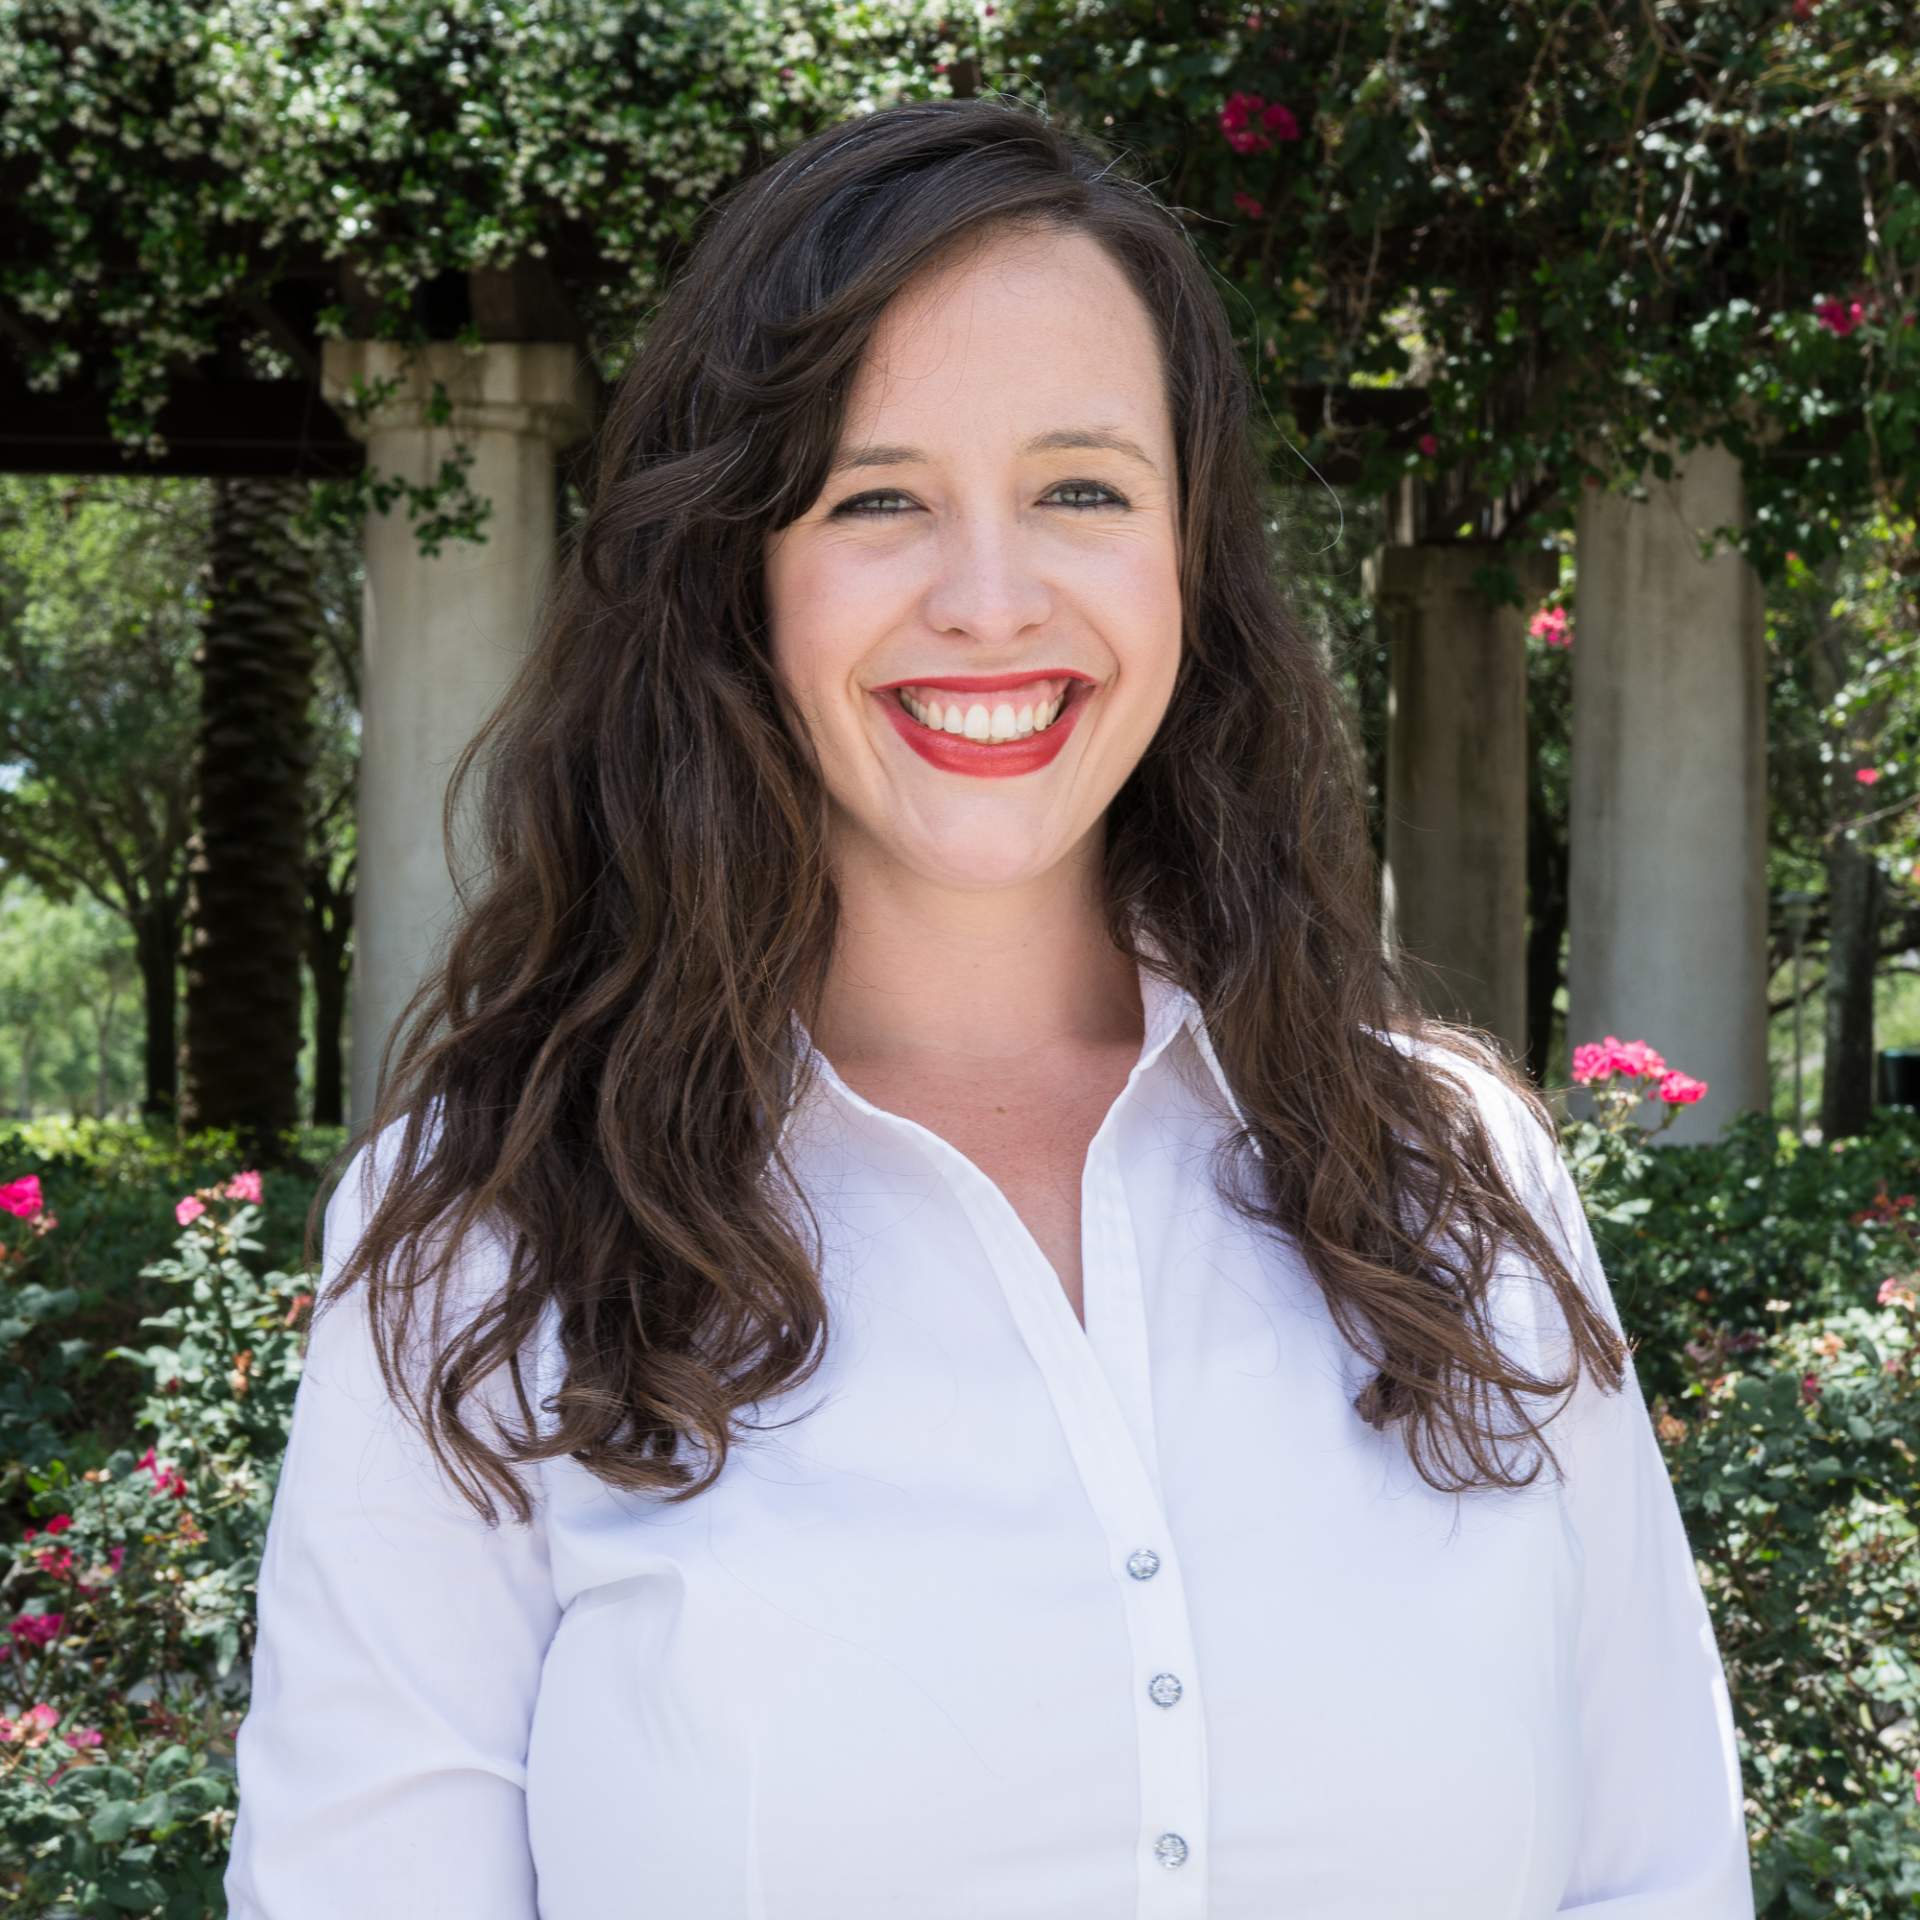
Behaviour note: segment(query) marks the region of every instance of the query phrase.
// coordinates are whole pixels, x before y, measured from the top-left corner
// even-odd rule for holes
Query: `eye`
[[[858,495],[835,507],[829,517],[903,517],[902,513],[874,507],[874,502],[908,497],[897,490],[888,489]],[[1056,494],[1075,490],[1094,493],[1101,498],[1060,503],[1081,511],[1113,506],[1124,509],[1130,505],[1128,501],[1103,483],[1070,481],[1058,484],[1052,491]]]

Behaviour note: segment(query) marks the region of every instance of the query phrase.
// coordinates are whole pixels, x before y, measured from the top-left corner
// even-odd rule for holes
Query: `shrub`
[[[0,1125],[0,1166],[24,1169],[56,1199],[60,1228],[32,1246],[31,1267],[0,1301],[0,1532],[28,1517],[23,1463],[62,1456],[75,1465],[99,1465],[119,1446],[144,1444],[131,1418],[125,1363],[109,1357],[115,1347],[139,1342],[145,1319],[168,1306],[168,1288],[153,1262],[169,1247],[173,1223],[155,1203],[155,1194],[213,1187],[235,1163],[232,1131],[206,1128],[182,1138],[127,1122],[44,1118]],[[253,1229],[268,1265],[290,1271],[301,1265],[304,1218],[316,1181],[303,1167],[328,1160],[344,1134],[337,1127],[295,1129],[289,1165],[263,1174],[261,1209]]]
[[[1762,1917],[1920,1914],[1920,1339],[1920,1260],[1912,1194],[1888,1188],[1919,1185],[1912,1120],[1891,1116],[1873,1134],[1816,1148],[1754,1114],[1733,1120],[1713,1143],[1651,1149],[1654,1133],[1634,1120],[1641,1098],[1657,1094],[1663,1062],[1610,1041],[1592,1051],[1611,1072],[1595,1075],[1596,1117],[1567,1127],[1562,1142],[1629,1332],[1727,1668],[1748,1802],[1757,1912]]]
[[[140,1347],[112,1347],[100,1359],[140,1370],[149,1385],[132,1418],[154,1438],[143,1453],[119,1447],[100,1465],[76,1473],[55,1447],[21,1464],[34,1524],[22,1529],[5,1576],[9,1644],[0,1651],[12,1708],[0,1727],[0,1891],[26,1911],[44,1912],[60,1900],[82,1913],[215,1914],[234,1809],[233,1736],[245,1707],[244,1674],[253,1643],[253,1592],[299,1374],[299,1326],[312,1294],[279,1270],[257,1277],[242,1255],[259,1252],[261,1180],[251,1171],[204,1188],[180,1203],[175,1251],[141,1271],[169,1293],[171,1305],[143,1321],[161,1336]],[[14,1260],[10,1297],[28,1293]]]

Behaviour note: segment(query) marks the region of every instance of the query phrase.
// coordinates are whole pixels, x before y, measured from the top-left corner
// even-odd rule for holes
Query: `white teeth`
[[[1010,702],[999,702],[991,706],[976,702],[964,708],[956,703],[922,702],[903,689],[899,696],[904,707],[918,721],[929,728],[983,742],[1002,742],[1024,737],[1045,729],[1058,717],[1068,700],[1065,691],[1053,700],[1015,706]]]

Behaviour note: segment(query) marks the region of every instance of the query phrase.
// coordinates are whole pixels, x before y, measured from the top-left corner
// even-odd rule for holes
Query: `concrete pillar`
[[[1459,542],[1385,546],[1374,559],[1373,590],[1390,653],[1383,912],[1388,940],[1406,951],[1428,1012],[1493,1032],[1519,1059],[1526,1047],[1527,624],[1534,609],[1557,583],[1557,558],[1548,552]],[[1496,607],[1471,582],[1476,569],[1504,560],[1518,575],[1525,605]]]
[[[1744,522],[1746,507],[1739,459],[1724,448],[1703,446],[1678,456],[1670,482],[1646,471],[1644,504],[1600,488],[1584,489],[1578,510],[1577,593],[1574,625],[1569,1024],[1573,1044],[1614,1036],[1648,1041],[1675,1067],[1710,1083],[1704,1101],[1682,1111],[1666,1139],[1710,1140],[1741,1110],[1769,1111],[1765,843],[1767,821],[1763,595],[1758,576],[1742,557],[1724,548],[1703,562],[1695,536]],[[1591,1110],[1584,1094],[1571,1103],[1576,1114]]]
[[[528,647],[553,551],[556,514],[556,455],[591,431],[593,403],[589,376],[572,344],[490,343],[477,350],[435,342],[405,368],[398,342],[324,342],[323,389],[330,404],[346,399],[357,376],[371,389],[392,376],[402,383],[365,421],[349,419],[376,472],[427,486],[457,444],[472,450],[466,485],[493,508],[482,528],[486,543],[447,541],[435,558],[424,557],[402,503],[368,517],[365,532],[361,744],[352,997],[349,1126],[359,1126],[371,1110],[380,1053],[394,1024],[450,929],[455,894],[441,838],[442,806],[453,762],[494,706]],[[435,380],[445,383],[451,418],[431,425],[425,416]],[[463,865],[468,815],[464,806],[456,826],[456,857]]]

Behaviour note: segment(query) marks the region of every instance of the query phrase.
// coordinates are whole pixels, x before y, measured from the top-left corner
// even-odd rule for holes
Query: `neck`
[[[1107,937],[1097,888],[1100,848],[1096,837],[1085,854],[1022,886],[969,892],[941,886],[894,866],[843,859],[835,869],[841,909],[835,952],[821,1000],[808,1027],[816,1044],[837,1066],[894,1067],[924,1062],[930,1067],[962,1060],[1013,1066],[1091,1046],[1138,1044],[1144,1031],[1137,970]]]

